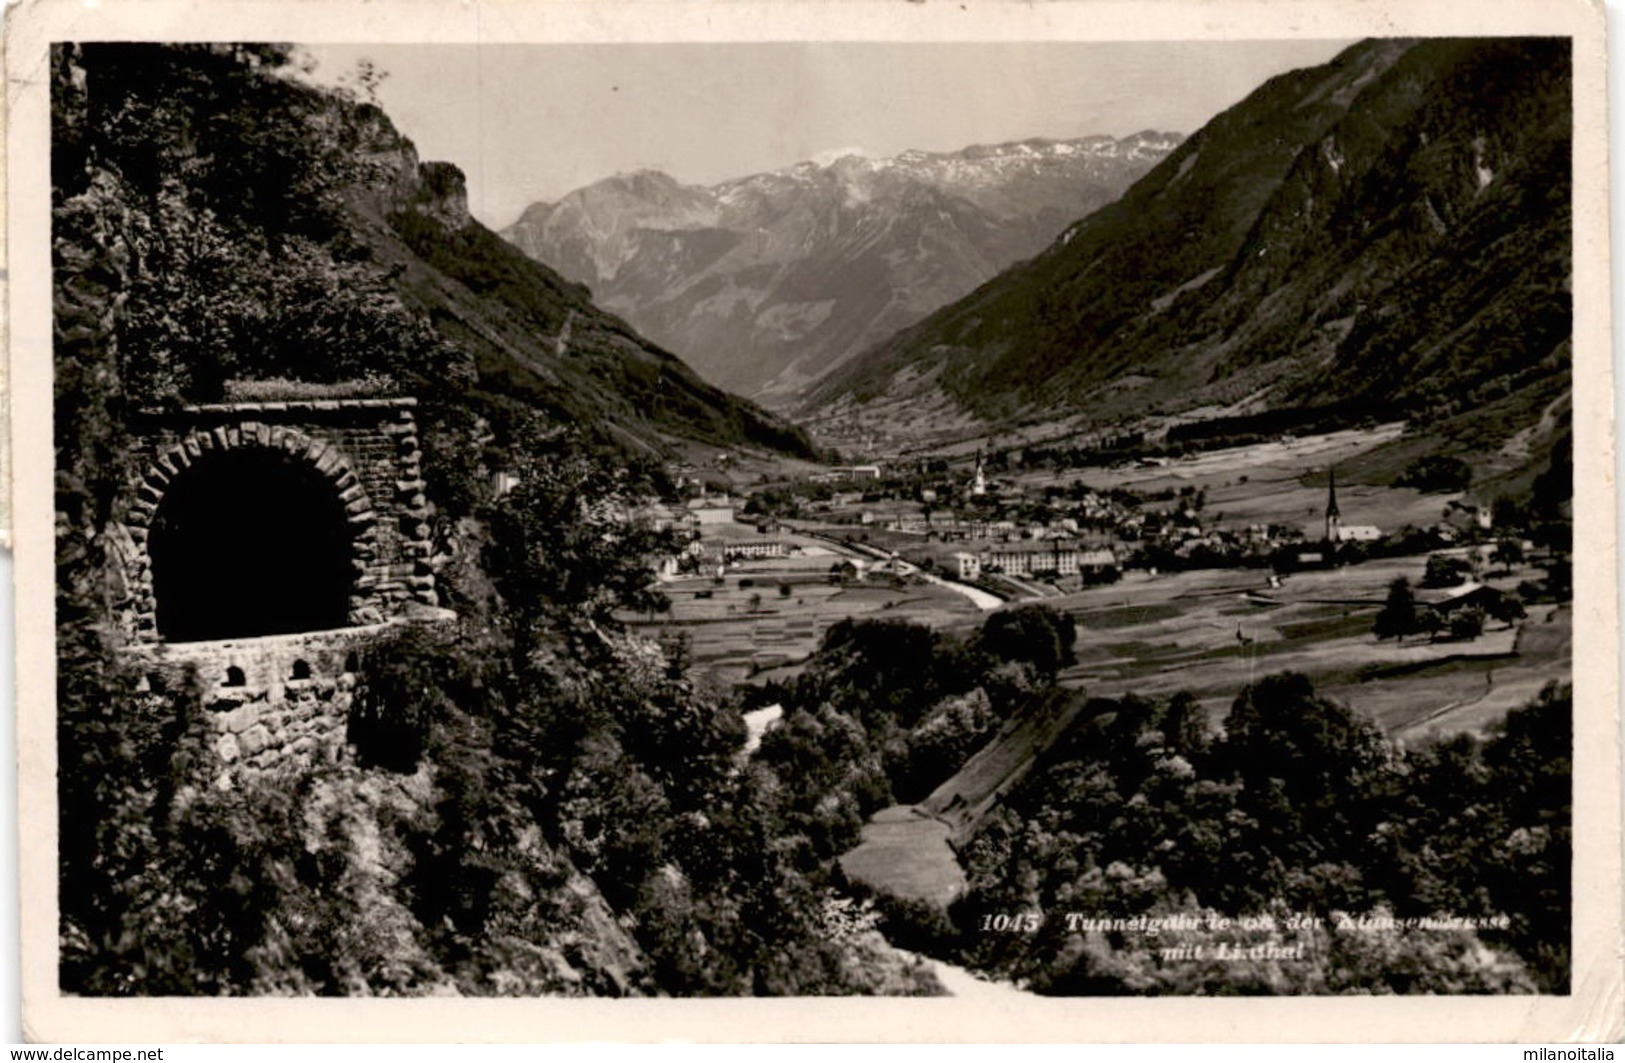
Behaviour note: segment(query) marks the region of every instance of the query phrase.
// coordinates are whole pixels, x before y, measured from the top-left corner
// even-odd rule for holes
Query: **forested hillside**
[[[1178,695],[1163,704],[1133,697],[1097,704],[1068,738],[1051,749],[967,849],[971,892],[954,911],[964,959],[1050,994],[1137,993],[1566,993],[1569,974],[1572,712],[1569,690],[1552,686],[1479,738],[1463,735],[1405,750],[1387,743],[1365,717],[1316,693],[1301,674],[1267,676],[1238,694],[1221,734],[1212,734],[1190,697]],[[999,913],[1071,913],[1094,920],[1051,918],[1037,935],[975,933]]]
[[[709,387],[462,214],[457,176],[447,168],[420,165],[376,108],[289,77],[290,49],[271,46],[60,46],[53,57],[58,716],[62,989],[79,994],[721,994],[931,992],[935,983],[863,927],[836,929],[829,868],[797,843],[787,782],[768,767],[738,770],[745,732],[730,694],[685,679],[681,645],[662,647],[624,635],[611,615],[617,607],[658,608],[647,563],[665,537],[624,515],[660,491],[664,474],[644,454],[666,434],[799,447],[799,436]],[[403,627],[362,653],[343,759],[272,781],[219,782],[207,721],[219,679],[140,665],[113,620],[122,595],[111,553],[128,513],[133,410],[191,400],[417,393],[442,603],[457,610],[455,622]],[[486,478],[500,468],[515,485],[499,499]]]
[[[424,163],[376,105],[307,86],[281,54],[252,57],[129,45],[87,45],[60,53],[52,157],[58,253],[75,272],[118,282],[126,297],[114,325],[125,349],[122,398],[129,404],[219,400],[231,381],[349,382],[372,388],[530,411],[656,452],[668,436],[802,451],[806,441],[787,424],[702,382],[683,364],[592,304],[588,292],[519,253],[468,215],[463,175],[451,164]]]
[[[1569,976],[1572,713],[1570,690],[1553,684],[1480,737],[1457,735],[1402,747],[1385,738],[1361,712],[1322,696],[1298,673],[1264,676],[1239,692],[1219,732],[1193,697],[1090,699],[1068,730],[1030,767],[960,849],[969,891],[945,911],[920,900],[879,898],[889,939],[1047,995],[1567,992]],[[898,622],[867,621],[836,626],[803,676],[768,695],[784,702],[787,716],[762,745],[765,763],[791,768],[801,787],[796,821],[820,851],[839,851],[856,839],[860,821],[878,808],[920,801],[995,733],[1022,702],[1052,692],[1057,669],[1072,661],[1073,621],[1042,605],[995,613],[979,633],[962,641]]]

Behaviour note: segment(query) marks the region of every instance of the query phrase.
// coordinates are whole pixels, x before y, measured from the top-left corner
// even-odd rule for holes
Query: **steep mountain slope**
[[[1094,137],[1070,141],[1028,141],[938,154],[916,151],[878,160],[849,154],[823,166],[811,162],[706,188],[681,184],[665,174],[647,171],[616,176],[571,193],[555,204],[536,204],[502,234],[532,257],[589,286],[600,301],[691,362],[706,378],[739,392],[780,402],[851,355],[971,290],[1009,264],[1039,252],[1067,223],[1111,200],[1178,143],[1176,135],[1145,133],[1126,138]]]
[[[898,406],[950,404],[989,424],[1017,417],[1080,413],[1105,421],[1210,407],[1232,413],[1291,406],[1331,406],[1438,421],[1525,393],[1543,395],[1520,406],[1537,410],[1568,385],[1571,121],[1568,44],[1560,39],[1365,41],[1324,66],[1278,76],[1195,134],[1120,199],[1074,226],[1045,252],[850,363],[819,386],[808,405],[820,418],[894,415]],[[1505,421],[1479,428],[1502,440],[1522,425]]]
[[[482,387],[549,409],[575,423],[611,425],[629,437],[646,442],[670,435],[721,444],[746,443],[807,455],[806,437],[787,422],[700,379],[686,363],[641,337],[627,323],[593,305],[590,293],[522,255],[468,215],[462,173],[445,164],[427,164],[413,205],[367,218],[376,258],[400,270],[401,291],[432,320],[439,335],[474,353]],[[449,205],[449,209],[425,209],[425,198]]]
[[[242,58],[224,45],[214,51],[86,45],[68,60],[53,159],[59,203],[59,252],[73,258],[105,256],[127,294],[118,324],[130,346],[154,353],[167,370],[150,380],[132,381],[131,398],[153,403],[218,399],[227,382],[273,379],[316,383],[370,379],[371,386],[435,393],[449,386],[481,390],[492,403],[540,409],[556,419],[650,450],[675,437],[726,445],[743,442],[804,453],[807,440],[787,423],[700,380],[689,367],[592,303],[589,292],[523,255],[469,216],[462,173],[447,163],[420,163],[413,145],[373,105],[313,88],[264,59],[265,70],[244,74]],[[265,112],[257,127],[240,120],[250,104]],[[163,131],[158,115],[182,127]]]

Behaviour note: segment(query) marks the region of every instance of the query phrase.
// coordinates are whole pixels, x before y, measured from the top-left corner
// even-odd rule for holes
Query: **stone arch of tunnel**
[[[156,510],[147,535],[158,636],[169,643],[271,635],[338,628],[347,625],[355,579],[353,538],[345,507],[333,482],[301,458],[280,449],[251,447],[204,454],[171,482]]]
[[[245,423],[229,429],[194,430],[163,450],[140,477],[131,517],[133,596],[138,637],[176,642],[248,637],[344,627],[377,620],[361,585],[376,549],[376,519],[365,487],[339,449],[291,427]]]

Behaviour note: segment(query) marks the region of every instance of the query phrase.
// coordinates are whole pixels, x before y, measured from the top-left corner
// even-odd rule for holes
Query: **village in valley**
[[[682,640],[695,663],[727,681],[759,684],[792,676],[838,619],[867,616],[910,620],[961,634],[974,630],[991,610],[1039,602],[1073,616],[1078,627],[1077,659],[1061,681],[1096,695],[1193,693],[1217,724],[1238,690],[1264,673],[1292,668],[1372,715],[1394,738],[1475,730],[1568,674],[1569,580],[1565,533],[1517,508],[1477,504],[1452,460],[1424,457],[1407,470],[1411,488],[1338,480],[1338,462],[1359,468],[1364,455],[1404,437],[1403,424],[1387,424],[1179,454],[1081,454],[1049,445],[1011,446],[994,436],[940,457],[763,467],[748,454],[720,452],[675,468],[678,497],[651,504],[642,517],[675,533],[682,547],[658,565],[669,612],[628,618],[645,631]]]

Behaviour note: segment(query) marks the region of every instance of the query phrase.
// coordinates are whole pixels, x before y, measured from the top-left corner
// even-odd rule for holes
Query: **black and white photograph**
[[[1576,926],[1577,634],[1613,646],[1612,553],[1577,546],[1576,440],[1605,449],[1575,363],[1607,387],[1607,353],[1576,341],[1577,152],[1575,35],[1343,33],[1081,39],[322,40],[283,36],[116,41],[88,33],[49,41],[49,307],[50,601],[17,615],[52,641],[48,720],[51,991],[65,998],[945,998],[1012,1010],[1056,998],[1572,996],[1585,981]],[[1610,714],[1616,675],[1590,701]]]

